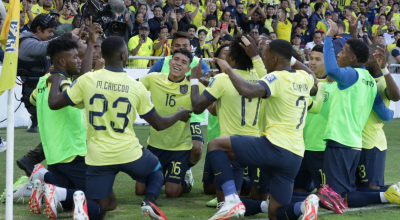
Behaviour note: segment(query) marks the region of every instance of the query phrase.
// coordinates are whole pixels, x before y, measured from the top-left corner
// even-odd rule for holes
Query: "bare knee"
[[[276,213],[278,210],[278,209],[282,207],[284,205],[279,204],[271,195],[269,204],[268,209],[268,218],[271,220],[277,220]]]
[[[108,196],[108,206],[107,211],[111,211],[115,210],[117,206],[117,202],[116,197],[114,191]]]
[[[146,191],[146,187],[145,183],[136,182],[135,187],[135,194],[138,195],[145,195]]]
[[[203,187],[205,195],[212,195],[216,193],[215,186],[215,184],[213,183],[203,183]]]
[[[168,182],[166,182],[165,187],[165,193],[168,199],[169,198],[178,198],[182,192],[182,188],[181,184],[172,183]]]

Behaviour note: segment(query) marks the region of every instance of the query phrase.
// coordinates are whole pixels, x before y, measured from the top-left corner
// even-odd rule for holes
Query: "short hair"
[[[126,49],[126,45],[125,42],[123,38],[118,36],[112,36],[107,38],[102,42],[101,47],[101,52],[102,56],[105,60],[110,59],[112,59],[120,55],[118,54],[117,54],[121,48],[125,47]]]
[[[382,16],[386,17],[384,18],[387,19],[387,16],[385,14],[381,14],[378,18],[378,19]]]
[[[288,3],[290,2],[288,0],[281,0],[281,4],[283,1],[286,1]]]
[[[300,2],[299,9],[303,8],[308,7],[308,4],[303,2],[301,4]]]
[[[316,3],[314,6],[314,10],[316,11],[320,9],[322,6],[323,8],[323,4],[321,3]]]
[[[288,41],[280,39],[276,39],[278,40],[274,40],[269,43],[269,48],[268,46],[269,51],[279,55],[287,61],[290,61],[293,53],[293,50],[292,46]]]
[[[198,32],[198,35],[203,32],[206,36],[208,33],[208,31],[204,29],[200,29]]]
[[[321,34],[322,37],[322,32],[320,31],[315,31],[313,36],[315,36],[315,34]]]
[[[364,1],[360,1],[360,5],[363,4],[365,5],[363,6],[367,6],[368,4],[368,3]]]
[[[300,23],[303,19],[306,19],[308,23],[308,18],[307,17],[303,17],[300,19]]]
[[[342,27],[344,32],[346,30],[346,26],[343,21],[339,20],[337,20],[336,23],[338,28]]]
[[[323,53],[323,46],[324,48],[323,44],[318,44],[314,46],[311,51],[314,51]]]
[[[41,27],[40,28],[42,31],[49,28],[55,28],[57,24],[54,18],[49,14],[42,14],[44,13],[40,14],[33,19],[30,29],[33,33],[36,33],[37,31],[37,27]]]
[[[340,15],[339,14],[338,12],[332,12],[332,16],[334,14]]]
[[[157,8],[160,8],[162,11],[162,7],[159,5],[155,5],[152,11],[153,11]]]
[[[195,32],[197,31],[197,26],[193,24],[191,24],[187,26],[186,31],[187,31],[192,28],[196,31]]]
[[[368,46],[370,53],[375,53],[375,50],[376,52],[378,45],[381,48],[385,48],[385,45],[381,44],[372,44],[368,45]],[[387,63],[390,54],[388,50],[386,50],[386,61]]]
[[[346,9],[349,10],[351,12],[353,12],[353,10],[351,6],[345,6],[344,9],[345,11]]]
[[[392,6],[392,7],[397,4],[398,5],[400,5],[398,2],[394,2]]]
[[[189,41],[190,41],[189,38],[188,34],[184,32],[178,31],[179,32],[175,32],[173,35],[173,38],[171,43],[171,47],[173,44],[175,39],[184,38],[188,40]]]
[[[174,50],[172,54],[173,54],[173,56],[177,54],[178,53],[182,54],[188,57],[190,61],[189,65],[192,62],[193,58],[193,56],[191,52],[184,48],[182,48]]]
[[[356,0],[352,0],[351,3],[356,2],[358,6],[358,1]]]
[[[230,59],[234,60],[238,68],[239,67],[241,69],[251,69],[253,68],[253,64],[252,59],[248,56],[246,55],[246,51],[244,50],[240,44],[243,44],[241,38],[243,35],[238,34],[233,37],[233,40],[230,45],[229,53]]]
[[[369,54],[369,50],[367,45],[362,41],[358,39],[351,39],[346,42],[348,44],[355,55],[357,59],[357,62],[362,63],[366,63],[368,60]]]
[[[244,4],[240,2],[236,4],[236,6],[241,5],[245,6],[244,5]]]
[[[360,14],[366,17],[367,17],[367,13],[363,12],[360,12]]]
[[[167,29],[169,28],[165,25],[163,25],[159,27],[159,33],[161,33],[161,30],[167,28]]]
[[[298,47],[293,45],[292,47],[293,51],[293,52],[292,56],[298,61],[304,64],[306,60],[304,53],[304,52],[301,51]]]
[[[271,34],[275,34],[278,38],[278,34],[275,32],[270,32],[269,36],[271,36]]]
[[[72,37],[72,33],[66,33],[57,38],[50,41],[47,47],[47,55],[52,59],[58,54],[62,52],[66,52],[71,50],[74,49],[78,49],[78,41],[73,39]]]

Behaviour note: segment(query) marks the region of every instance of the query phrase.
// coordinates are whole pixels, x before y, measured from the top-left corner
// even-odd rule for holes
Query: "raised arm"
[[[289,0],[290,15],[289,17],[291,21],[292,20],[293,22],[294,18],[294,14],[295,10],[293,6],[293,0]]]
[[[90,17],[89,34],[89,39],[86,52],[82,61],[81,74],[83,74],[92,70],[93,64],[93,51],[95,43],[97,40],[99,35],[102,31],[101,25],[97,23],[93,23],[92,25],[92,16]]]
[[[191,87],[191,94],[192,108],[195,114],[199,114],[201,113],[213,103],[204,93],[200,96],[198,83],[200,78],[204,76],[204,70],[201,68],[202,58],[201,58],[199,63],[194,67],[192,68],[190,77]]]
[[[373,54],[379,65],[385,78],[387,87],[386,92],[387,98],[390,100],[395,101],[399,101],[400,99],[400,91],[397,85],[386,66],[387,50],[387,46],[386,44],[385,48],[380,48],[378,45],[377,49],[374,54]]]

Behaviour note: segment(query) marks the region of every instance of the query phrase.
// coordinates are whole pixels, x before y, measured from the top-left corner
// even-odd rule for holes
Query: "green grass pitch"
[[[202,160],[192,169],[194,174],[195,184],[190,194],[184,194],[180,198],[174,199],[167,199],[163,192],[157,202],[161,210],[166,214],[169,220],[208,219],[217,209],[205,207],[205,203],[214,197],[212,196],[203,195],[202,184],[201,180],[206,150],[205,146]],[[143,216],[140,211],[140,206],[143,196],[136,196],[134,190],[134,180],[124,173],[119,173],[113,186],[118,201],[117,210],[107,213],[106,219],[148,219],[148,217]],[[384,128],[388,142],[388,147],[385,176],[385,180],[386,184],[392,184],[400,181],[399,171],[398,167],[400,159],[400,137],[399,133],[400,127],[400,119],[396,119],[391,122],[386,124]],[[354,220],[377,219],[400,219],[400,207],[395,207],[372,209],[364,209],[348,212],[343,215],[330,214],[322,215],[318,218],[324,220]],[[29,150],[34,148],[40,141],[39,134],[30,134],[25,132],[27,128],[15,128],[15,160],[23,156]],[[28,198],[25,198],[25,205],[22,202],[14,203],[14,219],[47,219],[46,215],[34,215],[29,211],[28,204]],[[6,151],[0,154],[0,190],[5,189],[6,165]],[[135,126],[135,131],[142,145],[147,146],[146,141],[149,134],[149,126]],[[65,211],[58,215],[58,219],[71,219],[72,215],[72,211]],[[14,164],[14,181],[24,173]],[[246,219],[266,219],[268,214],[257,214],[259,215],[243,218]],[[5,205],[0,203],[0,219],[5,219]],[[6,139],[6,129],[0,129],[0,136]],[[206,127],[203,127],[204,139],[207,140]],[[374,207],[373,205],[366,208]]]

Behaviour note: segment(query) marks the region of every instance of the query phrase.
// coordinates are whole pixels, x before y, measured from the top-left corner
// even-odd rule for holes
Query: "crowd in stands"
[[[352,37],[349,31],[349,19],[361,16],[357,26],[357,37],[369,44],[375,43],[386,44],[391,55],[391,64],[400,62],[400,46],[398,40],[400,36],[400,23],[399,2],[392,0],[371,0],[367,1],[347,0],[318,0],[313,2],[306,0],[249,0],[123,0],[126,8],[122,14],[114,13],[114,20],[128,23],[125,39],[128,46],[129,54],[133,56],[166,56],[171,55],[171,39],[173,34],[178,31],[187,32],[191,38],[192,54],[199,57],[212,58],[216,50],[224,43],[229,43],[236,34],[248,34],[254,37],[265,35],[269,40],[282,39],[289,41],[295,47],[303,51],[306,59],[315,45],[323,44],[325,35],[329,27],[327,20],[331,19],[336,22],[339,28],[338,42],[335,43],[335,54],[339,53],[344,42]],[[29,31],[33,19],[39,14],[43,13],[52,15],[58,23],[54,31],[54,37],[70,32],[81,35],[83,41],[89,35],[82,33],[81,29],[87,32],[90,18],[82,14],[82,7],[87,0],[22,0],[20,10],[20,32]],[[151,63],[143,61],[132,64],[139,67],[150,67]],[[6,0],[3,3],[7,10],[9,5]],[[1,18],[0,25],[2,26],[5,18]],[[105,30],[105,37],[109,36]]]

